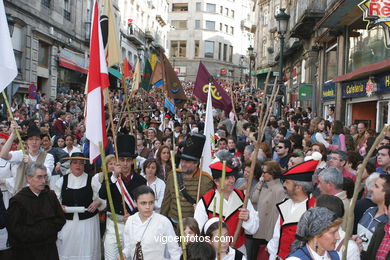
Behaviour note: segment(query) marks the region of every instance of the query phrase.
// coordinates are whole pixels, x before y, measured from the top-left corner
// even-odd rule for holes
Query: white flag
[[[18,73],[14,53],[11,39],[7,21],[6,16],[3,0],[0,0],[0,40],[1,38],[0,47],[0,93],[14,80]]]
[[[202,164],[202,171],[207,172],[211,175],[211,171],[209,167],[213,159],[212,158],[212,150],[214,150],[214,125],[213,118],[212,105],[211,88],[211,84],[209,84],[206,109],[205,127],[204,134],[206,138],[205,144],[203,149]]]

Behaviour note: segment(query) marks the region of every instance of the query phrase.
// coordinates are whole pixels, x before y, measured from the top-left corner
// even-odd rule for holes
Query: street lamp
[[[286,102],[286,94],[287,94],[284,88],[283,76],[283,63],[284,43],[285,35],[287,31],[288,23],[290,17],[291,16],[285,13],[285,8],[280,8],[279,14],[275,15],[275,18],[277,22],[277,27],[280,40],[280,44],[279,65],[279,84],[280,90],[282,90],[284,98],[284,102]]]
[[[244,69],[243,65],[245,57],[242,55],[240,58],[240,83],[242,83],[243,73],[243,67]]]
[[[248,48],[249,62],[249,86],[252,91],[252,61],[254,58],[254,50],[253,52],[254,48],[252,46],[251,44]]]
[[[10,35],[11,39],[13,34],[15,23],[16,23],[15,20],[12,15],[7,13],[6,16],[9,29]]]

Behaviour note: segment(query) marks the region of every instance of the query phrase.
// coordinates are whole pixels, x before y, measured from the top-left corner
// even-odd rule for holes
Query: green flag
[[[143,74],[143,78],[141,84],[142,88],[147,92],[149,92],[152,87],[152,85],[150,83],[151,76],[153,71],[150,63],[148,59],[145,60],[145,65]]]

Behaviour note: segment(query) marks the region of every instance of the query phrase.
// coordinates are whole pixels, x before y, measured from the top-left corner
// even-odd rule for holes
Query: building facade
[[[171,30],[168,33],[168,50],[170,61],[178,74],[179,78],[183,80],[195,81],[200,60],[202,61],[213,76],[227,81],[236,82],[243,78],[244,64],[248,64],[247,53],[247,49],[253,43],[252,24],[252,14],[253,0],[247,0],[240,1],[234,0],[221,1],[213,0],[200,1],[177,0],[172,0],[169,4],[169,22]]]

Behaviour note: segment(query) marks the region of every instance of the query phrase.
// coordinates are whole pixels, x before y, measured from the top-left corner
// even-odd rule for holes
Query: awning
[[[272,69],[270,68],[265,68],[263,69],[262,69],[255,71],[255,75],[267,74],[267,73],[272,71]]]
[[[360,78],[367,77],[373,74],[378,74],[382,72],[388,71],[390,68],[390,59],[387,59],[387,60],[366,66],[360,68],[355,70],[350,73],[344,75],[338,76],[332,79],[333,82],[340,82],[358,79]]]
[[[88,70],[84,68],[81,67],[74,62],[65,58],[61,57],[58,57],[59,65],[66,68],[73,70],[78,71],[82,73],[87,74],[88,72]]]

